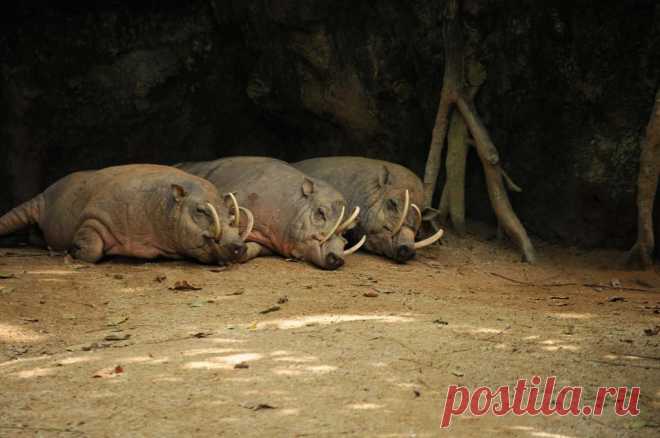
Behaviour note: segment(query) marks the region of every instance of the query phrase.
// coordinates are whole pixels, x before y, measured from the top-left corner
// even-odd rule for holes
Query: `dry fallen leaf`
[[[255,411],[263,410],[268,409],[276,409],[276,407],[266,403],[260,403],[256,404],[252,403],[244,403],[240,405],[241,407]]]
[[[277,311],[281,310],[281,307],[278,305],[276,305],[269,308],[259,312],[261,314],[266,314]]]
[[[181,280],[183,281],[179,281],[175,282],[173,286],[169,288],[169,290],[178,291],[197,291],[202,289],[201,287],[197,287],[192,285],[185,280]]]
[[[655,326],[654,328],[646,329],[644,329],[644,334],[647,336],[655,336],[659,334],[660,334],[660,326]]]
[[[372,298],[379,297],[379,294],[376,292],[371,291],[363,294],[364,297],[367,297]]]
[[[120,365],[115,365],[117,366],[105,368],[98,371],[91,377],[95,378],[113,378],[117,377],[124,372],[124,368]]]
[[[110,334],[103,339],[106,341],[123,341],[128,339],[132,336],[129,334]]]

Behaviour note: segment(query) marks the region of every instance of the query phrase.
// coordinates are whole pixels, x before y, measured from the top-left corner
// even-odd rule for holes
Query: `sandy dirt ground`
[[[621,270],[621,252],[586,252],[539,244],[540,262],[534,266],[523,264],[508,245],[475,237],[460,239],[449,236],[444,245],[424,250],[415,261],[402,266],[371,255],[357,254],[340,271],[324,272],[309,265],[266,257],[222,270],[186,262],[154,262],[111,260],[93,267],[33,249],[0,249],[0,413],[0,436],[162,437],[166,436],[371,437],[660,437],[660,277],[658,271],[638,272]],[[557,376],[558,384],[584,387],[586,401],[592,401],[599,386],[641,386],[640,416],[616,417],[609,402],[601,417],[460,416],[443,432],[439,425],[449,384],[497,387],[535,376]],[[183,281],[201,290],[177,291],[175,285]]]

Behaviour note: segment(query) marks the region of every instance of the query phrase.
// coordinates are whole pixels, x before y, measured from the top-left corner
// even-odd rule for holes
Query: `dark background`
[[[30,197],[70,171],[134,162],[168,163],[233,155],[264,154],[291,161],[321,155],[358,154],[400,162],[422,175],[442,81],[443,61],[442,14],[445,2],[437,0],[255,0],[51,2],[29,0],[1,6],[0,55],[0,213]],[[660,7],[656,0],[620,1],[483,1],[464,1],[468,33],[479,42],[479,56],[489,75],[476,102],[501,154],[504,168],[525,191],[511,196],[515,208],[532,235],[569,244],[627,247],[634,241],[636,211],[634,203],[640,139],[649,116],[660,74]],[[493,222],[479,161],[470,154],[466,210],[470,219]]]

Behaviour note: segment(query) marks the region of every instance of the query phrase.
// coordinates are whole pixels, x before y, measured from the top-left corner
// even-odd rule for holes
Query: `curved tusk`
[[[353,222],[355,222],[360,212],[360,207],[356,206],[352,215],[337,229],[337,233],[339,234],[346,230],[351,226]]]
[[[398,233],[398,232],[401,228],[405,222],[410,206],[410,194],[408,189],[406,189],[405,194],[404,210],[403,212],[400,220],[396,227],[394,228],[393,233],[394,234]]]
[[[366,241],[367,237],[365,234],[358,243],[352,247],[347,250],[344,251],[343,255],[344,257],[352,254],[356,252],[363,246]]]
[[[341,211],[339,218],[337,222],[332,229],[327,235],[321,242],[322,243],[326,242],[328,240],[333,236],[339,227],[342,222],[345,212],[345,208],[343,205]]]
[[[445,230],[441,229],[433,235],[419,242],[415,242],[414,247],[416,249],[420,249],[430,245],[434,243],[440,239],[443,235]]]
[[[419,217],[420,220],[420,224],[423,220],[423,218],[422,213],[420,209],[416,204],[412,203],[411,206],[415,211]]]
[[[247,237],[248,237],[252,230],[255,222],[253,213],[248,209],[243,207],[239,207],[239,210],[242,210],[246,215],[248,219],[248,224],[243,234],[241,234],[241,238],[244,242]]]
[[[206,203],[207,206],[211,212],[213,218],[215,229],[215,239],[220,239],[221,235],[222,229],[219,217],[217,212],[214,206],[210,203]]]
[[[239,228],[240,222],[240,208],[237,200],[234,194],[230,192],[225,196],[229,196],[231,198],[234,208],[235,220],[234,225]]]

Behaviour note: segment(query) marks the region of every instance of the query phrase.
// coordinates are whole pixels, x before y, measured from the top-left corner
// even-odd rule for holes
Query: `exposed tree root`
[[[466,79],[466,53],[464,47],[463,29],[459,14],[460,9],[458,0],[450,0],[448,4],[444,33],[445,55],[445,69],[441,95],[426,166],[424,181],[426,207],[431,205],[441,164],[442,152],[448,127],[448,121],[451,114],[451,124],[449,131],[447,164],[447,182],[442,194],[439,208],[442,220],[450,216],[453,224],[459,232],[463,232],[465,227],[465,208],[464,204],[465,166],[468,144],[473,144],[483,165],[490,201],[501,228],[517,245],[522,253],[524,261],[534,262],[535,258],[534,248],[523,226],[513,210],[508,197],[507,186],[516,191],[521,191],[501,168],[498,152],[474,104],[474,99],[479,87],[485,79],[485,72],[473,67],[479,67],[478,63],[472,62],[467,65],[468,69],[477,70],[476,80],[470,77]]]
[[[646,134],[641,146],[640,171],[639,169],[637,202],[638,210],[638,234],[637,241],[627,256],[629,265],[647,268],[653,264],[653,255],[655,247],[653,224],[653,207],[657,190],[658,178],[660,170],[660,89],[658,89],[650,119],[646,129]]]

